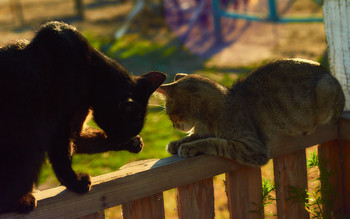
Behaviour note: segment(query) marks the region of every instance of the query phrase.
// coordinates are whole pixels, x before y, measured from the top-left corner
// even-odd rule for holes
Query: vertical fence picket
[[[138,218],[147,219],[165,219],[164,210],[163,193],[159,193],[154,195],[137,200],[132,201],[125,203],[122,205],[123,217],[125,219],[140,219]]]
[[[331,215],[338,216],[344,215],[343,207],[344,201],[343,185],[342,166],[344,165],[342,162],[343,152],[341,143],[337,140],[326,142],[318,146],[318,152],[320,163],[320,171],[322,194],[323,210],[325,215],[331,217]]]
[[[236,170],[226,174],[226,182],[228,201],[229,209],[231,218],[263,218],[263,208],[261,207],[262,199],[262,185],[261,170],[260,168],[243,166]]]
[[[344,192],[343,190],[344,202],[345,206],[344,207],[344,216],[348,218],[350,217],[350,141],[344,141],[343,144],[343,158],[344,156],[343,163],[343,167],[342,165],[343,173],[343,177]]]
[[[350,106],[350,26],[350,6],[349,1],[329,0],[324,0],[322,6],[323,10],[324,22],[329,58],[329,64],[331,72],[338,80],[340,83],[344,92],[345,98],[345,105],[344,109],[346,113],[342,115],[349,120]],[[330,161],[326,168],[331,168],[334,174],[329,180],[332,184],[332,185],[343,199],[335,198],[334,207],[330,208],[324,205],[325,209],[329,210],[334,214],[341,214],[340,216],[350,217],[350,211],[349,176],[349,160],[350,153],[348,147],[350,146],[348,142],[333,141],[326,144],[322,144],[319,148],[320,156]],[[350,135],[340,129],[339,131],[347,136]],[[321,183],[324,187],[325,182]],[[347,128],[341,126],[339,128]],[[339,191],[342,187],[343,191]],[[329,199],[326,194],[326,199]]]
[[[288,155],[285,155],[274,158],[274,173],[276,189],[277,208],[278,218],[289,218],[293,219],[296,218],[300,219],[305,218],[309,218],[309,213],[305,210],[304,199],[306,196],[306,190],[308,186],[307,181],[306,161],[306,157],[305,150],[300,150],[302,151],[295,152]],[[291,198],[297,193],[298,198]]]
[[[195,218],[208,219],[214,219],[215,215],[214,200],[213,177],[208,179],[202,180],[195,183],[182,186],[178,187],[176,191],[177,200],[177,204],[178,214],[179,218],[184,218],[188,219],[190,218],[197,219]]]

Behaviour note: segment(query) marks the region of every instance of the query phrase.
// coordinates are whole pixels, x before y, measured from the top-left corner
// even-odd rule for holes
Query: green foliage
[[[262,181],[262,200],[261,204],[253,203],[253,205],[255,205],[257,210],[253,210],[249,212],[252,212],[258,214],[261,219],[265,218],[265,215],[275,216],[277,215],[264,213],[265,206],[266,207],[270,205],[276,200],[272,195],[271,193],[275,191],[277,189],[271,180],[272,179],[268,179],[264,178]]]
[[[311,154],[307,161],[307,168],[311,168],[318,167],[319,165],[319,159],[317,154],[315,151],[312,153]]]
[[[276,189],[276,188],[272,181],[269,179],[264,178],[262,182],[262,207],[264,208],[268,206],[273,203],[276,199],[272,197],[271,192],[275,191]]]

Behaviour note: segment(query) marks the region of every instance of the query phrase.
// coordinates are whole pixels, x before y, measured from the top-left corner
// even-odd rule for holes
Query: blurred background
[[[137,75],[156,70],[168,74],[167,82],[172,81],[175,74],[180,72],[201,74],[228,86],[260,65],[276,58],[289,57],[307,58],[318,61],[327,67],[327,57],[324,27],[322,22],[298,22],[284,23],[277,20],[265,21],[272,9],[268,2],[275,2],[278,17],[315,17],[322,18],[322,9],[319,0],[219,0],[219,6],[222,11],[230,11],[245,16],[255,15],[261,18],[257,21],[250,21],[246,19],[219,18],[221,39],[215,30],[213,19],[214,14],[211,0],[0,0],[0,47],[22,38],[31,40],[42,23],[54,20],[63,21],[73,25],[86,37],[93,46],[121,63],[133,74]],[[149,111],[145,126],[141,134],[145,144],[144,150],[137,155],[126,152],[111,152],[93,155],[75,155],[73,161],[73,168],[77,171],[84,171],[94,176],[117,170],[123,165],[136,160],[154,158],[162,158],[170,156],[165,149],[168,142],[181,138],[186,135],[173,129],[171,122],[164,113],[164,101],[157,95],[153,95],[150,101]],[[228,218],[224,181],[224,175],[215,177],[216,218]],[[37,189],[41,190],[59,185],[48,161],[43,168]],[[175,199],[175,193],[172,189],[164,194],[166,218],[177,218]],[[108,218],[120,218],[122,213],[119,206],[106,212]],[[273,178],[272,164],[270,163],[263,168],[263,177],[267,179]],[[276,213],[276,208],[273,203],[266,210],[266,218],[273,218]],[[94,122],[90,121],[90,126],[95,126]],[[308,177],[314,177],[312,173]]]

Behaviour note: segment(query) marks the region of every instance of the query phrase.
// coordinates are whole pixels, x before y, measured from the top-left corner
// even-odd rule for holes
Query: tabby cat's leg
[[[69,138],[59,138],[55,143],[48,151],[48,156],[49,158],[56,176],[59,181],[70,190],[79,193],[85,193],[91,190],[91,178],[88,174],[82,173],[75,173],[71,166],[72,158],[72,153]]]
[[[197,135],[193,134],[194,135],[188,136],[179,140],[170,142],[167,147],[167,152],[173,155],[174,155],[178,154],[178,150],[181,145],[188,142],[194,141],[199,139],[201,138]]]
[[[219,156],[234,160],[240,163],[248,165],[259,166],[266,164],[270,158],[267,151],[266,147],[257,139],[245,139],[245,138],[234,140],[229,140],[217,138],[206,138],[182,144],[178,150],[178,155],[182,157],[191,157],[199,154],[203,154]]]

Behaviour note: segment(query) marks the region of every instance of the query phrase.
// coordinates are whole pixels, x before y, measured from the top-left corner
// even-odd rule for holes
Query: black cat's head
[[[101,101],[93,106],[94,118],[96,122],[105,132],[110,141],[116,144],[125,144],[140,133],[143,127],[146,115],[148,102],[150,95],[166,80],[166,75],[159,72],[150,72],[140,76],[132,76],[124,78],[124,82],[115,85],[107,89],[107,91],[102,98],[105,101]],[[107,82],[105,89],[110,86]],[[114,90],[115,92],[110,92]]]

